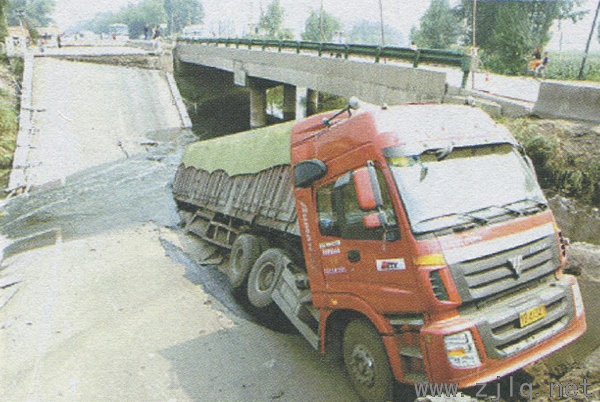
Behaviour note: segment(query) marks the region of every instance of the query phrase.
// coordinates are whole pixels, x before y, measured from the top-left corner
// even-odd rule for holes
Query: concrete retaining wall
[[[594,86],[590,85],[552,82],[545,81],[541,83],[538,99],[533,109],[532,113],[541,117],[560,118],[590,121],[600,123],[600,86]]]
[[[31,53],[25,55],[24,60],[24,67],[21,93],[19,123],[19,128],[13,160],[13,164],[6,193],[10,194],[15,191],[20,189],[24,189],[27,183],[27,177],[29,165],[29,153],[31,148],[32,136],[34,135],[35,129],[32,122],[34,110],[32,108],[32,96],[34,57]]]
[[[174,49],[174,54],[180,61],[219,69],[234,73],[234,79],[237,85],[245,85],[247,76],[274,81],[325,92],[345,97],[356,96],[369,103],[378,104],[386,103],[390,105],[408,102],[442,102],[446,88],[446,73],[423,70],[382,63],[378,64],[331,58],[319,58],[308,55],[299,55],[295,53],[284,53],[219,47],[196,44],[180,44]]]

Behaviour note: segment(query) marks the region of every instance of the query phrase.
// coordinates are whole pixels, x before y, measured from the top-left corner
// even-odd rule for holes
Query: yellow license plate
[[[520,326],[523,327],[527,326],[544,318],[548,315],[547,314],[545,306],[538,306],[519,314]]]

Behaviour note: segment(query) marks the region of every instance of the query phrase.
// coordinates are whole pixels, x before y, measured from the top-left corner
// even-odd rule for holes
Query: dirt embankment
[[[560,120],[549,120],[530,118],[513,119],[502,119],[502,124],[506,125],[522,144],[534,163],[541,185],[547,192],[575,199],[580,202],[600,207],[600,125],[589,123]]]

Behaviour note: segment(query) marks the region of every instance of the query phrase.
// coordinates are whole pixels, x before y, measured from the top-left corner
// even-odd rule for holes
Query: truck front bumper
[[[514,297],[507,301],[472,312],[466,312],[457,317],[427,326],[422,329],[421,345],[427,376],[430,383],[458,384],[461,389],[492,381],[517,370],[553,353],[581,336],[586,330],[585,316],[580,292],[575,278],[564,274],[561,280],[541,289],[536,289],[535,297]],[[465,348],[466,352],[452,345],[452,341],[457,335],[464,336],[466,344],[472,344]],[[541,310],[543,314],[535,315]],[[462,360],[461,353],[465,356]]]

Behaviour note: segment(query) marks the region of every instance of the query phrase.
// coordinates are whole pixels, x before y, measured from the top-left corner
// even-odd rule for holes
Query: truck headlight
[[[470,331],[465,331],[450,335],[444,337],[444,342],[447,355],[452,366],[458,368],[469,368],[479,366],[481,363],[472,335]]]
[[[573,297],[575,308],[575,312],[577,317],[580,317],[584,312],[584,307],[583,300],[580,289],[579,285],[576,281],[572,287]]]

